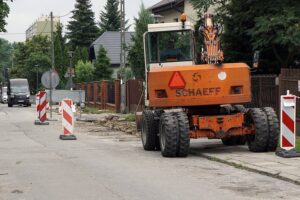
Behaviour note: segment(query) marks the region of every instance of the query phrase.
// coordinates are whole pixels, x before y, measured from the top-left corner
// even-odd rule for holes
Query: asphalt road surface
[[[7,200],[13,199],[30,200],[107,200],[115,199],[120,200],[191,200],[220,199],[224,200],[243,199],[300,199],[300,186],[287,182],[239,169],[193,155],[186,158],[162,158],[159,152],[144,152],[139,141],[134,140],[122,142],[95,136],[77,133],[78,141],[59,141],[59,135],[63,132],[59,121],[53,122],[48,126],[37,126],[33,124],[35,116],[34,108],[15,107],[9,108],[5,105],[0,105],[0,199]],[[201,145],[201,141],[197,142],[193,146]]]

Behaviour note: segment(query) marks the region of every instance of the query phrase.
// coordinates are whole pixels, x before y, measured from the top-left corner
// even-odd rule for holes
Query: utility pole
[[[53,14],[51,11],[50,15],[51,21],[51,62],[50,79],[50,117],[52,120],[52,88],[53,90],[52,83],[52,73],[55,68],[54,57],[54,43],[53,26]]]
[[[69,53],[70,63],[70,67],[68,69],[69,80],[70,86],[70,90],[73,90],[73,66],[72,62],[73,60],[73,56],[74,52],[72,51],[67,52]]]
[[[121,68],[125,68],[126,64],[126,60],[125,45],[126,45],[125,38],[125,0],[120,0],[120,6],[121,10],[120,8],[121,14],[121,25],[120,34],[121,40],[120,45],[121,49],[120,58],[120,66]]]
[[[121,73],[121,111],[125,111],[126,96],[125,87],[125,70],[126,64],[125,43],[126,45],[125,38],[125,0],[120,0],[120,10],[121,18],[120,37],[120,66],[121,68],[123,73]]]

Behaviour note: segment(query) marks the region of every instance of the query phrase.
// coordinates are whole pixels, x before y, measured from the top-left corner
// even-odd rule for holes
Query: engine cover
[[[243,63],[228,63],[221,66],[207,64],[201,65],[152,68],[148,74],[148,84],[149,106],[154,107],[195,106],[214,105],[229,104],[246,103],[251,101],[251,88],[249,66]]]

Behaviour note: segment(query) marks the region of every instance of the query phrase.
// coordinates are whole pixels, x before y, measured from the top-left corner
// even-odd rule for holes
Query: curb
[[[244,170],[256,173],[274,178],[292,183],[297,184],[295,185],[300,185],[300,179],[298,180],[282,175],[279,174],[282,174],[278,171],[273,170],[273,172],[257,168],[258,167],[253,166],[249,166],[245,165],[245,164],[218,158],[214,156],[208,155],[204,153],[200,153],[192,150],[190,153],[191,155],[195,155],[200,156],[209,160],[221,163],[234,167],[238,169]]]

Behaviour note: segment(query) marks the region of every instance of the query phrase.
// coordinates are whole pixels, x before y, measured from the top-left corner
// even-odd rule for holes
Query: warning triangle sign
[[[180,72],[176,71],[178,72],[174,72],[169,82],[169,87],[172,89],[183,89],[186,85],[186,83],[182,76]]]

